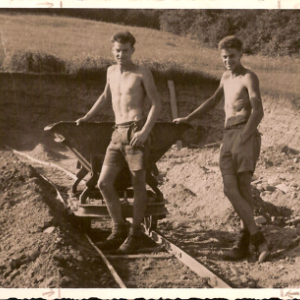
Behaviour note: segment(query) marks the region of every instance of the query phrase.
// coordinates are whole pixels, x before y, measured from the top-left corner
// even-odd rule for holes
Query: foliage
[[[17,51],[12,54],[5,57],[2,67],[4,71],[10,72],[12,71],[16,72],[51,73],[61,73],[66,70],[66,66],[65,62],[56,56],[45,53],[38,51],[29,51],[22,52],[24,51]]]
[[[159,29],[159,17],[160,11],[152,9],[2,9],[2,11],[11,14],[21,13],[24,14],[41,14],[48,15],[65,16],[91,20],[108,22],[133,26],[146,27],[148,28]]]
[[[211,47],[217,47],[219,41],[224,37],[230,35],[236,35],[244,41],[244,48],[246,53],[251,54],[255,54],[260,53],[266,55],[292,55],[299,56],[300,46],[300,12],[297,10],[191,10],[165,10],[160,17],[160,22],[161,30],[167,31],[175,34],[187,36],[197,39]]]

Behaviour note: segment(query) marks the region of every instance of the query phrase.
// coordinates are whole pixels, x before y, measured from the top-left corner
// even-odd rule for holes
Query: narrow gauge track
[[[103,218],[100,222],[100,229],[99,222],[95,222],[88,234],[85,233],[87,240],[98,253],[101,257],[117,284],[122,288],[207,288],[230,288],[230,286],[200,263],[181,249],[162,236],[159,232],[153,231],[150,232],[144,228],[145,235],[142,239],[142,247],[135,255],[115,255],[112,253],[104,253],[95,246],[95,241],[104,240],[109,234],[110,218]],[[8,149],[21,156],[26,160],[31,162],[43,179],[48,181],[55,189],[57,193],[57,200],[61,202],[69,214],[73,214],[70,205],[70,197],[69,192],[72,181],[76,176],[58,165],[36,159],[28,155],[10,148]]]

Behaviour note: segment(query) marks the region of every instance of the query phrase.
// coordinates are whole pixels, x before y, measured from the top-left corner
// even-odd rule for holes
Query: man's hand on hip
[[[133,147],[143,147],[145,142],[146,142],[148,136],[149,135],[144,132],[140,131],[135,133],[134,134],[130,142],[130,145]]]

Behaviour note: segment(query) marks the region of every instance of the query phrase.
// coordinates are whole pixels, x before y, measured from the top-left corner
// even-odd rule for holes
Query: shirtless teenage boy
[[[252,244],[259,256],[259,262],[263,262],[269,253],[269,246],[262,232],[258,230],[253,215],[253,203],[251,189],[251,181],[252,177],[260,151],[261,139],[257,128],[263,117],[263,109],[259,87],[259,80],[255,74],[241,65],[242,49],[242,41],[233,36],[228,36],[220,41],[219,48],[223,62],[227,70],[223,73],[220,84],[213,96],[209,98],[193,112],[186,117],[174,119],[175,123],[188,122],[200,114],[214,107],[224,96],[225,102],[225,126],[222,145],[220,153],[220,167],[223,179],[224,189],[224,193],[229,199],[241,220],[241,231],[235,245],[231,250],[224,253],[223,258],[229,260],[238,260],[246,257],[248,253],[249,245]]]
[[[149,135],[158,117],[161,110],[161,105],[151,72],[145,67],[134,64],[131,59],[134,50],[135,38],[130,32],[118,32],[110,39],[113,44],[112,52],[117,64],[108,68],[107,75],[107,82],[104,91],[91,109],[84,117],[77,120],[77,124],[87,121],[96,115],[107,101],[112,101],[112,105],[115,117],[115,129],[112,136],[110,145],[108,146],[98,184],[100,190],[106,202],[108,210],[113,222],[113,228],[112,233],[105,241],[96,245],[103,250],[116,250],[120,253],[132,253],[139,245],[140,227],[143,220],[146,207],[146,201],[147,197],[145,180],[147,157],[150,147],[151,140]],[[134,192],[133,213],[133,221],[128,235],[126,223],[122,215],[120,200],[114,187],[114,182],[120,170],[123,168],[124,164],[127,164],[130,170]],[[147,97],[151,103],[151,108],[147,117],[144,115],[143,107]]]

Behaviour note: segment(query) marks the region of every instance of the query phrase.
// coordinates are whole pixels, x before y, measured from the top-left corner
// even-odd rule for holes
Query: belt
[[[137,126],[140,124],[145,123],[146,119],[147,118],[143,118],[137,121],[132,121],[126,122],[119,124],[115,124],[113,128],[115,129],[120,128],[129,128]]]

